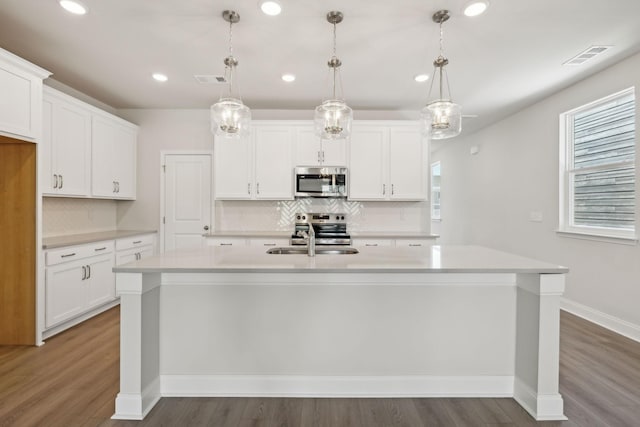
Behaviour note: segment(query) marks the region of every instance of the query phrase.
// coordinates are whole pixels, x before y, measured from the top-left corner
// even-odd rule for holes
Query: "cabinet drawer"
[[[225,247],[238,246],[247,246],[247,239],[238,237],[217,237],[213,238],[207,238],[206,241],[208,246],[221,246]]]
[[[114,251],[114,244],[111,240],[82,245],[70,246],[46,251],[45,258],[46,265],[49,266],[71,261],[77,260],[101,254],[110,253]]]
[[[145,246],[154,244],[154,234],[148,234],[146,235],[140,235],[117,239],[115,245],[117,251]]]
[[[264,247],[266,248],[280,246],[288,246],[290,243],[290,239],[286,238],[251,238],[249,242],[250,246],[255,247]]]
[[[393,246],[394,240],[392,239],[376,239],[358,238],[354,238],[352,244],[353,246],[368,247],[389,247]]]
[[[396,247],[424,247],[432,245],[434,241],[433,240],[425,239],[396,239]]]

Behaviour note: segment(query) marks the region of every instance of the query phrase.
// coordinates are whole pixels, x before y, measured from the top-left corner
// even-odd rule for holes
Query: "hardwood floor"
[[[419,426],[560,426],[565,427],[588,426],[640,426],[640,343],[622,337],[579,318],[563,312],[561,316],[561,348],[560,387],[569,421],[557,422],[536,422],[512,399],[503,398],[387,399],[236,398],[163,398],[143,422],[109,420],[114,411],[114,398],[118,391],[119,365],[119,308],[117,307],[48,340],[41,348],[0,346],[0,426],[90,426],[115,427],[125,426],[352,426],[356,427]]]

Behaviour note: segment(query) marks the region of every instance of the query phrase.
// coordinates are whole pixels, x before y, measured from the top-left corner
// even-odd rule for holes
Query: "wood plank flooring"
[[[163,398],[144,421],[121,421],[109,420],[114,411],[114,398],[118,391],[119,371],[119,308],[117,307],[48,340],[41,348],[0,346],[0,426],[66,426],[110,427],[173,426],[278,426],[377,427],[404,426],[483,427],[496,426],[627,427],[640,426],[640,344],[564,312],[561,316],[560,390],[565,400],[565,413],[570,420],[561,422],[536,422],[511,398],[381,399],[241,398]]]

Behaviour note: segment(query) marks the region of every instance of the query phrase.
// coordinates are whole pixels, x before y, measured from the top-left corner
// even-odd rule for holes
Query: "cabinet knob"
[[[207,225],[206,225],[203,227],[205,231],[208,231],[209,230],[209,226]]]

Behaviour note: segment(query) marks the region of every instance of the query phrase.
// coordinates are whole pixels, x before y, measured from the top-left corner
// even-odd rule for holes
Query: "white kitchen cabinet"
[[[279,238],[249,238],[249,246],[254,247],[262,247],[266,249],[273,247],[290,246],[290,239],[285,237]]]
[[[115,265],[120,265],[152,256],[155,254],[155,235],[151,234],[141,235],[130,236],[125,238],[117,239],[115,243],[116,251]]]
[[[247,246],[248,243],[246,238],[242,237],[207,237],[206,242],[208,246],[232,247],[242,247]]]
[[[45,327],[50,328],[94,309],[115,299],[115,277],[111,270],[114,264],[114,245],[112,241],[107,241],[83,245],[73,246],[47,251],[45,255],[46,262],[45,277]]]
[[[354,122],[350,142],[349,189],[349,200],[395,200],[418,201],[427,200],[428,143],[423,140],[417,123],[406,123]]]
[[[214,144],[214,177],[215,199],[220,200],[293,200],[293,174],[292,149],[294,130],[289,126],[270,123],[253,123],[250,137],[243,139],[224,138],[216,137]]]
[[[26,61],[19,57],[5,50],[0,48],[0,134],[37,143],[41,133],[42,80],[48,77],[51,73]]]
[[[358,238],[352,238],[352,246],[357,247],[391,247],[395,246],[395,240],[392,238],[371,238],[362,237]]]
[[[71,97],[51,88],[45,87],[43,103],[43,127],[42,150],[40,171],[42,188],[45,195],[49,195],[73,197],[86,197],[90,195],[91,123],[91,116],[89,111]]]
[[[103,114],[92,114],[91,165],[92,180],[91,193],[93,197],[116,199],[136,199],[136,161],[137,139],[137,127],[114,116]]]
[[[345,139],[337,140],[323,140],[314,133],[313,123],[311,121],[309,124],[296,126],[295,145],[296,149],[295,166],[346,166],[347,141]]]

